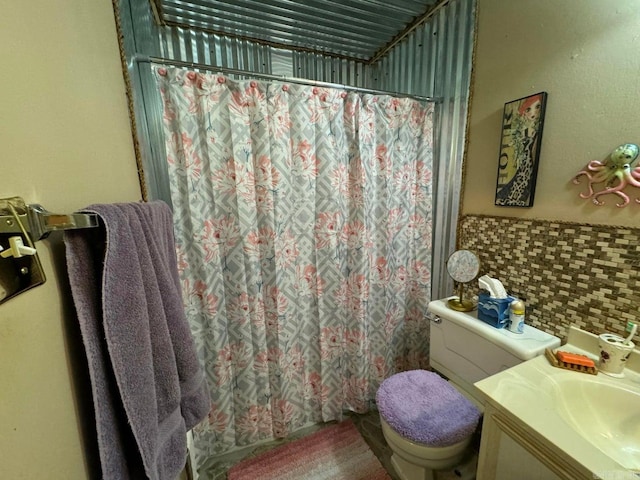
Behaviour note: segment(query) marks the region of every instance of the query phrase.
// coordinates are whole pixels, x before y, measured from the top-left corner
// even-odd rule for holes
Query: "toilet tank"
[[[432,368],[444,375],[453,383],[478,401],[480,400],[473,384],[480,380],[542,354],[546,348],[557,348],[560,344],[560,339],[547,333],[525,324],[523,334],[514,333],[505,328],[499,329],[477,319],[477,311],[467,312],[460,312],[450,309],[447,305],[447,299],[429,302],[428,309],[431,318],[430,329],[430,363]]]

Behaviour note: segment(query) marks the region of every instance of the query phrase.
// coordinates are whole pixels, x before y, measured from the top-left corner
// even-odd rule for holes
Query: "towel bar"
[[[0,198],[0,234],[16,234],[23,233],[19,221],[34,242],[45,238],[53,231],[97,227],[98,219],[96,214],[75,213],[71,214],[57,214],[49,212],[39,204],[26,205],[22,197]],[[11,206],[15,211],[17,218],[12,211]]]
[[[96,214],[68,214],[62,215],[49,212],[40,205],[36,204],[27,205],[21,197],[0,198],[0,304],[31,288],[45,283],[46,279],[34,242],[46,238],[52,231],[94,227],[98,227],[98,218]]]

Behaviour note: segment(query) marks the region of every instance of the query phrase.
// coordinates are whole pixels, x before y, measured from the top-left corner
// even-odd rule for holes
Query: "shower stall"
[[[409,10],[434,4],[382,49],[364,44],[353,31],[325,43],[325,49],[335,44],[332,54],[288,42],[277,43],[224,33],[196,21],[188,29],[175,15],[203,18],[211,5],[204,2],[121,0],[116,9],[144,198],[161,199],[173,206],[178,258],[187,313],[212,394],[212,409],[207,423],[193,430],[191,453],[197,468],[218,453],[274,437],[283,437],[309,423],[339,419],[344,409],[362,413],[370,409],[379,382],[396,371],[428,366],[427,301],[452,293],[452,285],[444,270],[445,259],[455,248],[475,20],[475,0],[393,2]],[[315,21],[307,15],[325,1],[319,0],[282,12],[283,2],[257,2],[266,25],[287,14],[294,22]],[[339,2],[343,8],[371,8],[371,2]],[[330,27],[324,18],[318,24],[319,33]],[[218,2],[236,10],[234,2]]]
[[[307,49],[287,49],[238,37],[227,36],[204,29],[188,28],[158,22],[157,0],[118,0],[118,6],[121,47],[129,79],[136,134],[136,149],[148,197],[170,201],[166,171],[155,166],[162,163],[165,155],[160,122],[161,105],[149,62],[143,61],[148,56],[277,76],[293,77],[342,85],[394,92],[437,99],[434,174],[434,210],[432,286],[432,298],[441,298],[452,293],[453,285],[444,268],[446,259],[455,249],[471,78],[476,16],[476,0],[447,0],[438,2],[429,14],[402,38],[377,53],[385,53],[373,62],[368,58],[351,55],[336,56]],[[367,5],[372,2],[356,2],[351,3]]]

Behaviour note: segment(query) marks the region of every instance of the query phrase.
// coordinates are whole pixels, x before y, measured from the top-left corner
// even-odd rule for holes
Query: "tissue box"
[[[489,294],[481,292],[478,297],[478,319],[493,326],[493,327],[500,328],[507,326],[509,319],[509,306],[516,298],[509,296],[503,299],[491,298]]]

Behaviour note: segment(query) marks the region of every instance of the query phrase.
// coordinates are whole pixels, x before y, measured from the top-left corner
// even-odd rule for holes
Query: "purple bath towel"
[[[98,214],[102,227],[65,232],[66,253],[69,277],[89,366],[102,475],[106,479],[176,479],[184,467],[187,455],[186,433],[208,414],[210,407],[209,393],[196,353],[194,342],[184,312],[178,275],[171,212],[164,202],[91,205],[83,211]]]
[[[383,381],[378,390],[376,400],[380,415],[396,432],[408,439],[433,447],[445,447],[460,442],[473,433],[479,421],[480,413],[476,407],[450,384],[435,373],[422,370],[413,370],[396,374]]]

